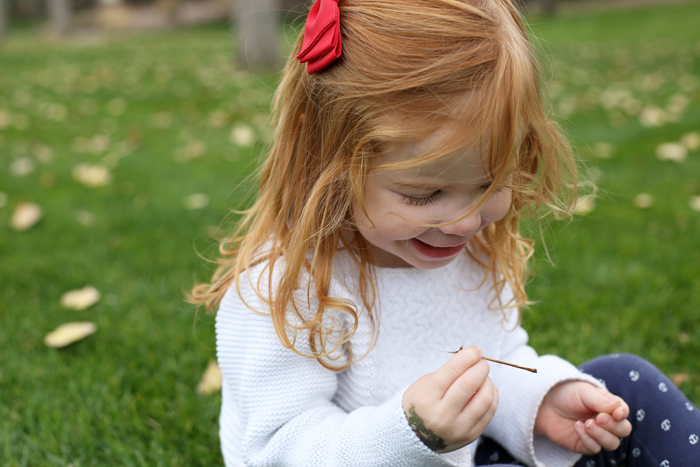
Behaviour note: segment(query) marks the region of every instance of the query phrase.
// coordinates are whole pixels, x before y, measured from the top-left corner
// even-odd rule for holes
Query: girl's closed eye
[[[442,190],[437,190],[426,196],[414,196],[401,194],[402,199],[408,204],[414,206],[424,206],[429,204],[433,204],[442,194]],[[489,181],[479,186],[479,189],[485,192],[490,189],[493,184],[493,181]],[[504,187],[500,185],[495,188],[494,192],[502,192],[504,189]]]
[[[409,205],[418,206],[422,206],[434,203],[440,195],[441,190],[437,190],[427,196],[420,197],[405,195],[401,194],[402,199]]]

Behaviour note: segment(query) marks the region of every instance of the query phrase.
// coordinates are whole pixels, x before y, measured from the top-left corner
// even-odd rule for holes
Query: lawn
[[[225,24],[207,27],[116,38],[75,37],[60,43],[46,42],[26,30],[17,31],[0,46],[0,378],[0,466],[222,465],[218,444],[219,393],[201,397],[195,389],[209,360],[215,359],[213,316],[195,312],[182,298],[197,278],[205,279],[212,269],[200,256],[214,257],[217,237],[232,224],[231,210],[244,205],[255,187],[249,176],[270,136],[265,121],[277,76],[259,75],[232,68],[230,32]],[[553,110],[600,189],[594,207],[566,222],[524,226],[539,242],[529,292],[534,303],[523,312],[523,323],[540,353],[556,353],[578,364],[603,353],[630,352],[642,355],[675,379],[694,403],[700,403],[700,205],[700,69],[700,3],[690,3],[609,11],[565,12],[558,19],[532,21],[553,101]],[[45,347],[44,335],[68,321],[93,321],[98,332],[62,350]],[[59,305],[63,293],[90,285],[101,291],[101,300],[86,310],[70,310]],[[23,232],[9,227],[15,210],[29,202],[41,207],[42,219]],[[544,254],[543,241],[554,264]]]

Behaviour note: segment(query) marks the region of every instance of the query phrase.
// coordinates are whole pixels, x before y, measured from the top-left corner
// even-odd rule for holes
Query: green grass
[[[218,444],[219,395],[200,397],[194,390],[209,360],[214,358],[213,316],[195,315],[182,297],[197,277],[203,280],[212,269],[196,253],[214,256],[215,243],[211,234],[254,187],[247,179],[266,143],[265,119],[276,76],[258,76],[232,68],[229,30],[219,26],[112,39],[75,38],[61,43],[44,42],[22,29],[0,46],[0,191],[7,199],[0,216],[0,466],[74,465],[222,465]],[[646,357],[668,374],[685,373],[690,377],[680,387],[697,404],[700,400],[700,314],[700,213],[689,208],[689,197],[700,195],[700,153],[691,151],[684,163],[657,160],[655,147],[700,129],[700,81],[700,33],[691,19],[700,15],[699,3],[561,16],[553,21],[534,21],[533,31],[547,56],[544,67],[552,88],[554,110],[579,153],[595,170],[602,191],[595,210],[570,222],[545,226],[544,239],[557,266],[549,264],[539,248],[529,292],[536,304],[524,311],[524,324],[540,353],[556,353],[578,364],[605,352],[633,352]],[[654,128],[641,125],[638,112],[601,105],[601,92],[627,90],[640,107],[667,108],[673,95],[682,94],[688,102],[676,120]],[[96,321],[98,333],[60,351],[43,346],[44,335],[66,321]],[[91,283],[102,292],[102,301],[86,311],[69,311],[58,306],[62,293]],[[25,200],[42,206],[45,217],[28,232],[16,232],[8,226],[15,207]],[[77,182],[71,174],[78,163],[102,164],[111,168],[111,183],[91,189]],[[247,123],[259,139],[251,148],[230,143],[231,127]],[[185,196],[203,192],[210,199],[206,209],[186,209]],[[12,162],[24,157],[34,163],[34,170],[22,177],[11,174]],[[632,197],[641,192],[653,194],[655,205],[645,210],[633,208]],[[595,158],[593,149],[601,142],[615,145],[613,158]],[[75,218],[79,211],[92,213],[93,224],[84,227]]]

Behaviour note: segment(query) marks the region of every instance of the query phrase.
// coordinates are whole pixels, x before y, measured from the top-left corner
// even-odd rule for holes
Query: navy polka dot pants
[[[621,440],[621,445],[616,451],[603,451],[593,456],[583,456],[574,467],[700,467],[700,412],[668,378],[649,362],[633,355],[616,354],[600,357],[582,365],[580,369],[604,382],[609,391],[623,398],[630,407],[629,419],[633,428],[630,436]],[[493,440],[485,438],[476,452],[476,466],[498,466],[503,467],[524,465],[517,462],[506,450]]]

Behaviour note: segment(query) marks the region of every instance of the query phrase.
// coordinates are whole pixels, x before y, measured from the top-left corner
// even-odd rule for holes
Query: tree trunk
[[[6,35],[9,21],[9,0],[0,0],[0,40]]]
[[[49,17],[50,17],[52,29],[54,33],[60,36],[67,34],[70,27],[71,19],[71,9],[70,0],[48,0]]]
[[[178,14],[180,6],[179,4],[179,0],[158,0],[156,3],[157,7],[162,10],[166,17],[166,20],[169,27],[173,27],[177,25],[178,19]]]
[[[279,0],[234,0],[234,19],[233,24],[236,30],[237,46],[237,54],[236,59],[238,66],[244,69],[274,69],[279,67],[281,63],[280,48],[280,36],[281,32]]]
[[[553,16],[556,12],[558,0],[518,0],[528,13],[541,14],[548,16]]]

